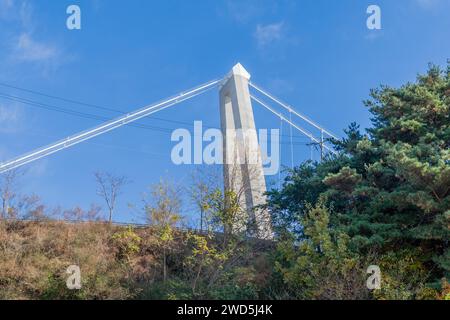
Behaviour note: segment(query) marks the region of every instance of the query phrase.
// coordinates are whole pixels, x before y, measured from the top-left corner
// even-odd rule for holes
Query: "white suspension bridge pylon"
[[[255,126],[251,100],[256,102],[288,124],[321,148],[321,159],[325,151],[332,154],[336,154],[332,147],[326,144],[326,138],[338,139],[335,135],[282,101],[255,84],[250,82],[250,75],[241,64],[237,64],[226,77],[208,82],[197,87],[158,102],[121,116],[92,128],[26,154],[0,164],[0,174],[7,172],[88,140],[126,125],[131,125],[138,120],[149,116],[205,93],[220,86],[222,129],[224,133],[229,129],[246,129],[255,130]],[[238,185],[249,185],[248,189],[244,192],[245,198],[242,204],[246,211],[250,213],[249,218],[256,222],[257,230],[257,236],[267,238],[272,234],[270,223],[263,222],[270,219],[267,212],[254,213],[253,208],[265,202],[266,187],[262,168],[262,163],[256,135],[251,137],[253,144],[244,145],[245,148],[252,148],[256,141],[257,150],[253,150],[260,157],[256,170],[256,179],[250,179],[250,169],[255,170],[248,165],[241,167],[239,173],[231,172],[228,162],[224,160],[225,188],[238,188],[230,183],[231,179],[237,176],[239,181]],[[252,87],[256,92],[280,106],[289,112],[289,119],[260,98],[249,92]],[[293,115],[314,128],[320,131],[320,139],[291,119]],[[225,138],[224,158],[228,152]],[[292,144],[292,131],[291,133],[291,146]]]

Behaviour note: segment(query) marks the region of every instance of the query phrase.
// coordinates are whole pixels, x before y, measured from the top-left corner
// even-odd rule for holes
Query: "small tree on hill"
[[[150,199],[144,199],[145,211],[149,222],[155,230],[158,244],[162,251],[163,279],[166,283],[168,275],[167,257],[171,250],[174,240],[175,228],[182,218],[181,213],[181,208],[180,189],[173,185],[167,182],[161,181],[161,182],[151,187]]]
[[[97,193],[105,202],[108,208],[109,216],[109,223],[112,223],[113,214],[116,207],[117,199],[121,193],[124,186],[130,182],[126,177],[122,176],[115,176],[110,173],[97,172],[94,174],[98,186]]]

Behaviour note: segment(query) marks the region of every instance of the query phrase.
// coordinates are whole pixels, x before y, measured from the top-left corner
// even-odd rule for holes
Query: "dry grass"
[[[126,231],[126,228],[110,226],[106,224],[91,223],[79,224],[67,224],[59,222],[0,222],[0,299],[127,299],[137,297],[143,284],[150,284],[160,276],[159,264],[154,239],[150,230],[140,230],[134,231],[141,240],[138,249],[125,257],[119,253],[120,248],[113,235]],[[83,289],[79,291],[71,291],[66,288],[66,269],[71,265],[77,265],[81,268]]]

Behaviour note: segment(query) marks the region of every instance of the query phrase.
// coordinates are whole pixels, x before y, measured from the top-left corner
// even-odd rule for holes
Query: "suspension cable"
[[[291,158],[291,169],[295,168],[294,167],[294,153],[293,140],[292,135],[293,137],[293,128],[292,126],[288,126],[290,127],[290,136]],[[290,120],[291,124],[292,122],[292,114],[291,110],[289,114]]]
[[[280,141],[279,146],[280,162],[282,165],[282,150],[283,152],[282,146],[283,140],[282,142],[283,126],[283,120],[281,114],[280,115]],[[278,178],[279,186],[279,190],[281,190],[281,169],[279,169],[278,172]]]
[[[249,85],[270,99],[289,111],[291,113],[293,113],[317,129],[321,130],[330,137],[334,139],[339,140],[336,136],[307,117],[294,110],[293,108],[279,99],[268,93],[260,87],[251,82],[250,81]]]
[[[170,107],[204,93],[217,86],[221,80],[214,80],[188,91],[184,92],[162,101],[145,107],[112,120],[106,122],[96,127],[59,141],[55,143],[31,152],[31,153],[24,155],[10,161],[0,164],[0,173],[3,173],[50,155],[63,149],[65,149],[75,145],[133,122]]]
[[[276,112],[275,110],[259,99],[252,95],[251,94],[251,99],[255,101],[259,104],[264,107],[277,116],[282,118],[283,120],[309,138],[317,144],[320,145],[321,142],[311,133],[291,121],[282,115]],[[337,152],[331,148],[324,144],[324,148],[328,150],[330,152],[334,154],[337,154]]]

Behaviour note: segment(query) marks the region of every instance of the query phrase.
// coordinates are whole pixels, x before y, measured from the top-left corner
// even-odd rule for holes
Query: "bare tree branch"
[[[23,171],[17,170],[12,170],[0,175],[0,187],[1,209],[1,218],[4,219],[8,218],[11,212],[11,203],[17,195],[16,190],[19,177],[23,175]]]
[[[108,208],[109,212],[109,221],[111,224],[118,196],[120,195],[124,186],[131,182],[124,176],[115,176],[110,173],[100,172],[96,172],[94,175],[98,185],[97,194],[102,197],[106,204]]]

